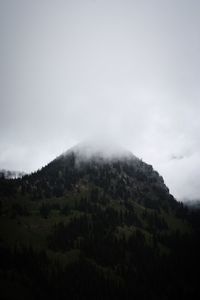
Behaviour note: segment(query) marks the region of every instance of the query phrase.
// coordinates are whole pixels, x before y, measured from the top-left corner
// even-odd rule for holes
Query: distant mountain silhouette
[[[17,171],[2,169],[0,169],[0,178],[5,177],[7,179],[11,179],[20,178],[26,174],[25,172]]]

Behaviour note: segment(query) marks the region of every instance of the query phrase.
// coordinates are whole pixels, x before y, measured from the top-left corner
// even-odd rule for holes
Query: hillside
[[[17,171],[13,171],[2,169],[0,171],[0,178],[5,177],[3,178],[10,179],[14,179],[23,177],[25,174],[24,172]]]
[[[66,295],[71,299],[133,299],[160,299],[192,297],[198,295],[198,278],[195,274],[199,269],[199,225],[197,213],[189,211],[171,195],[162,178],[151,166],[145,163],[126,150],[119,148],[92,147],[84,144],[80,144],[58,157],[40,170],[30,175],[26,175],[21,179],[10,180],[4,178],[0,178],[0,233],[1,269],[0,278],[2,286],[2,297],[9,299],[16,299],[20,294],[20,299],[39,299],[45,297],[56,299],[66,299]]]

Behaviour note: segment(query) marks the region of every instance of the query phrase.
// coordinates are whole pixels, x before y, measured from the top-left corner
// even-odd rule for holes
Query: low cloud
[[[184,156],[182,155],[173,155],[175,154],[171,155],[171,160],[180,160],[184,159]]]

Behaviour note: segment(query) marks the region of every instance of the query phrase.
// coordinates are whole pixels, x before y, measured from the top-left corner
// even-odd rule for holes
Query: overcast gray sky
[[[97,132],[109,134],[139,157],[151,164],[160,172],[171,191],[178,199],[187,198],[200,198],[200,117],[200,1],[196,0],[78,0],[31,0],[0,0],[0,168],[28,171],[36,170],[71,146]]]

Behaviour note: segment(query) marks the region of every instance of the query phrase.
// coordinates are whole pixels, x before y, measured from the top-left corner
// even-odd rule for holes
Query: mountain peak
[[[123,147],[115,141],[111,139],[103,138],[99,139],[95,138],[97,139],[92,139],[81,142],[76,145],[67,151],[65,154],[66,155],[70,153],[74,153],[78,158],[82,160],[97,159],[110,160],[123,159],[136,158],[132,153]]]

